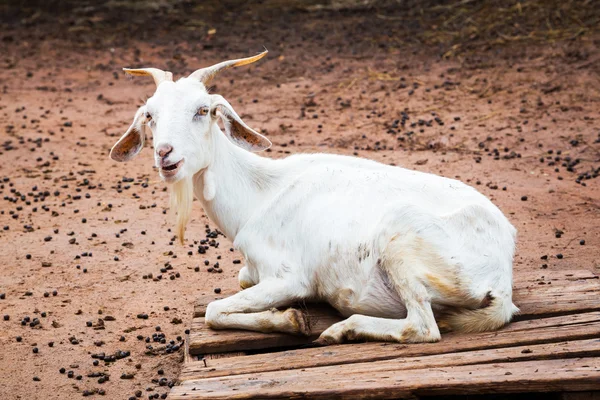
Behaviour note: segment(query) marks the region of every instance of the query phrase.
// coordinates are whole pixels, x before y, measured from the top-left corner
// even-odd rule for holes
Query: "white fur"
[[[205,201],[211,201],[214,199],[216,192],[216,184],[215,179],[212,172],[208,170],[204,172],[204,182],[203,197]]]
[[[193,191],[209,217],[245,257],[247,264],[240,272],[240,284],[245,290],[231,297],[211,303],[206,312],[206,322],[214,328],[236,328],[309,334],[309,321],[297,310],[278,311],[273,308],[286,307],[298,300],[313,299],[329,302],[348,318],[325,331],[319,340],[326,343],[337,343],[347,339],[388,340],[406,342],[435,341],[440,339],[439,327],[475,331],[496,329],[509,321],[516,310],[512,302],[512,266],[516,231],[499,209],[475,189],[458,181],[434,175],[386,165],[360,158],[323,154],[301,154],[278,160],[260,157],[237,146],[220,129],[213,115],[199,120],[192,117],[200,106],[211,106],[216,97],[207,93],[203,85],[189,78],[161,84],[145,107],[153,113],[154,144],[167,143],[175,148],[169,158],[186,160],[183,169],[169,182],[175,182],[179,224],[187,221],[191,199],[185,190],[193,182]]]

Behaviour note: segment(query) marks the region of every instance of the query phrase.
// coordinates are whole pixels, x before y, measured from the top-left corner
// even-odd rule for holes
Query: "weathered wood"
[[[208,368],[195,368],[198,377],[223,376],[256,372],[306,368],[352,363],[377,361],[398,358],[450,353],[515,346],[531,345],[594,338],[600,337],[600,312],[516,322],[496,332],[465,335],[456,333],[449,333],[442,336],[442,341],[438,343],[425,343],[404,345],[388,343],[362,343],[295,350],[265,354],[259,354],[213,361],[208,364]]]
[[[593,272],[588,270],[557,270],[535,269],[515,269],[513,276],[514,287],[518,287],[522,284],[525,284],[529,282],[550,281],[554,282],[563,281],[585,280],[592,279],[599,279],[599,276]]]
[[[440,367],[501,362],[511,362],[533,360],[600,356],[600,338],[592,339],[522,346],[485,349],[477,350],[418,356],[409,356],[405,355],[391,359],[381,361],[353,363],[347,364],[350,371],[361,371],[368,372]],[[180,376],[182,381],[221,376],[231,376],[236,374],[223,375],[222,371],[217,371],[211,363],[206,366],[201,361],[184,366]],[[318,373],[329,373],[339,369],[340,365],[331,365],[309,369]],[[264,372],[259,370],[245,371],[237,370],[240,375],[244,374]]]
[[[235,399],[310,398],[343,399],[354,398],[407,398],[415,396],[434,395],[528,392],[570,391],[593,390],[600,389],[600,358],[577,358],[573,359],[543,360],[454,366],[417,369],[382,371],[372,371],[364,370],[354,371],[346,365],[331,369],[331,372],[317,376],[313,370],[305,370],[284,371],[186,381],[181,385],[173,388],[169,397],[173,399]]]
[[[591,292],[596,292],[600,290],[600,280],[583,280],[579,281],[574,281],[563,284],[565,285],[557,284],[534,285],[513,290],[513,298],[516,297],[526,298],[528,296],[534,295],[543,296],[547,294],[584,292],[588,291]]]
[[[245,352],[229,352],[225,353],[222,353],[208,354],[201,356],[207,360],[221,359],[226,358],[244,356],[248,353]]]
[[[518,321],[535,317],[554,316],[588,312],[600,310],[600,302],[595,298],[591,298],[587,297],[582,297],[576,300],[574,299],[540,301],[538,302],[522,302],[516,303],[519,307],[521,311],[513,320]]]
[[[189,351],[189,335],[185,335],[184,352],[184,365],[197,360],[196,356],[191,355]]]
[[[194,304],[194,317],[204,317],[206,312],[206,308],[210,302],[228,297],[238,292],[238,290],[225,290],[218,294],[213,293],[203,294],[199,296]]]
[[[309,337],[297,336],[281,333],[267,333],[233,330],[214,330],[207,327],[204,323],[204,318],[194,318],[191,329],[190,338],[190,350],[191,354],[199,355],[203,354],[253,350],[303,345],[312,342],[322,331],[341,319],[329,306],[314,305],[306,310],[313,334]]]
[[[173,389],[170,398],[198,399],[203,398],[281,398],[290,397],[333,398],[412,397],[419,395],[543,391],[589,390],[600,389],[600,368],[598,358],[586,358],[591,362],[575,364],[571,361],[549,359],[600,356],[600,312],[589,312],[600,309],[600,281],[597,275],[588,271],[550,271],[540,270],[515,275],[513,300],[521,309],[520,320],[497,332],[469,335],[450,333],[443,335],[441,343],[404,345],[385,343],[366,343],[294,350],[243,356],[240,350],[249,351],[280,347],[291,347],[308,343],[341,317],[330,306],[310,304],[301,307],[312,316],[313,337],[305,338],[282,334],[266,334],[243,331],[216,331],[208,329],[201,318],[195,318],[189,339],[190,353],[207,355],[207,368],[202,360],[186,363],[180,377],[184,384]],[[204,315],[207,305],[212,301],[232,295],[232,291],[201,296],[195,305],[195,315]],[[229,352],[227,359],[207,354]],[[550,315],[564,315],[560,317],[532,319]]]
[[[405,357],[382,361],[363,363],[348,364],[343,366],[336,365],[306,369],[302,369],[301,374],[304,379],[318,381],[320,377],[339,373],[364,375],[380,373],[384,374],[402,370],[432,368],[443,368],[453,366],[483,364],[537,360],[574,358],[581,357],[594,357],[600,355],[600,339],[589,339],[585,340],[506,348],[491,349],[445,354],[441,354],[417,357]],[[210,377],[199,373],[201,369],[206,370],[211,367],[204,367],[203,363],[197,363],[185,366],[180,377],[180,381],[196,380]],[[262,375],[257,371],[252,371],[254,376]],[[276,374],[268,374],[262,373],[263,376],[276,376]]]
[[[230,330],[216,331],[204,326],[203,319],[196,318],[193,323],[190,336],[190,350],[194,355],[202,354],[262,349],[293,346],[309,343],[331,325],[343,319],[333,308],[323,304],[307,304],[305,309],[313,321],[312,328],[313,335],[307,338],[278,333],[265,334],[255,332]],[[580,284],[576,283],[572,286],[578,291],[569,291],[572,287],[565,287],[565,290],[545,290],[549,285],[544,285],[535,291],[527,289],[515,292],[514,302],[520,309],[520,314],[515,317],[515,321],[529,319],[533,317],[563,315],[578,312],[587,312],[600,310],[600,282],[596,279],[594,283],[584,281]],[[208,304],[204,299],[202,303],[197,303],[197,311],[201,311],[200,304]]]
[[[568,285],[567,291],[571,292],[590,291],[600,291],[600,277],[592,272],[585,270],[553,271],[540,270],[535,271],[525,271],[521,272],[515,271],[513,298],[517,301],[522,301],[527,297],[532,295],[543,297],[544,293],[559,292],[566,291],[562,288]],[[208,293],[200,295],[194,305],[194,317],[204,317],[207,306],[210,302],[228,297],[236,293],[236,290],[226,290],[219,294],[212,293]]]

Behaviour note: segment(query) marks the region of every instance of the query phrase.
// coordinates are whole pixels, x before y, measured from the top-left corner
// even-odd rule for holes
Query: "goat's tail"
[[[486,297],[490,302],[484,307],[477,309],[460,309],[444,316],[442,324],[449,326],[451,330],[463,332],[483,332],[496,330],[508,323],[519,310],[512,302],[512,297],[510,291],[508,294],[504,293],[496,295],[493,291],[489,291]]]

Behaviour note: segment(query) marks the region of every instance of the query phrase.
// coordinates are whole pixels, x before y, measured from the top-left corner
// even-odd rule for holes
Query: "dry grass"
[[[521,44],[548,43],[563,41],[587,40],[600,30],[600,8],[597,0],[264,0],[260,2],[247,2],[240,0],[193,3],[182,0],[32,0],[25,5],[16,0],[5,0],[0,6],[5,22],[16,21],[29,26],[42,22],[55,23],[54,16],[61,15],[71,30],[104,28],[115,31],[122,25],[129,31],[133,26],[136,30],[155,29],[157,24],[170,31],[201,31],[232,10],[245,18],[235,19],[236,24],[250,24],[254,20],[272,23],[283,15],[289,15],[279,22],[285,27],[294,18],[302,19],[308,14],[316,21],[335,20],[351,29],[359,25],[367,27],[362,31],[355,31],[355,40],[377,46],[383,44],[398,48],[410,43],[421,49],[434,47],[443,57],[452,57],[462,54]],[[131,20],[123,19],[123,15],[129,15]]]
[[[418,21],[418,28],[414,29],[415,36],[422,44],[446,47],[443,57],[451,57],[466,51],[475,50],[487,50],[494,47],[524,42],[553,42],[576,39],[600,31],[600,8],[594,0],[456,0],[454,1],[421,1],[406,9],[401,17],[395,17],[388,12],[378,13],[377,17],[383,20],[394,20],[410,24]]]

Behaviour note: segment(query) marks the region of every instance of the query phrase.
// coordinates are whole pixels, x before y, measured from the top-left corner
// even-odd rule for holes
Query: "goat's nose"
[[[157,154],[162,158],[164,158],[169,155],[172,151],[173,149],[171,145],[167,144],[160,144],[156,149]]]

